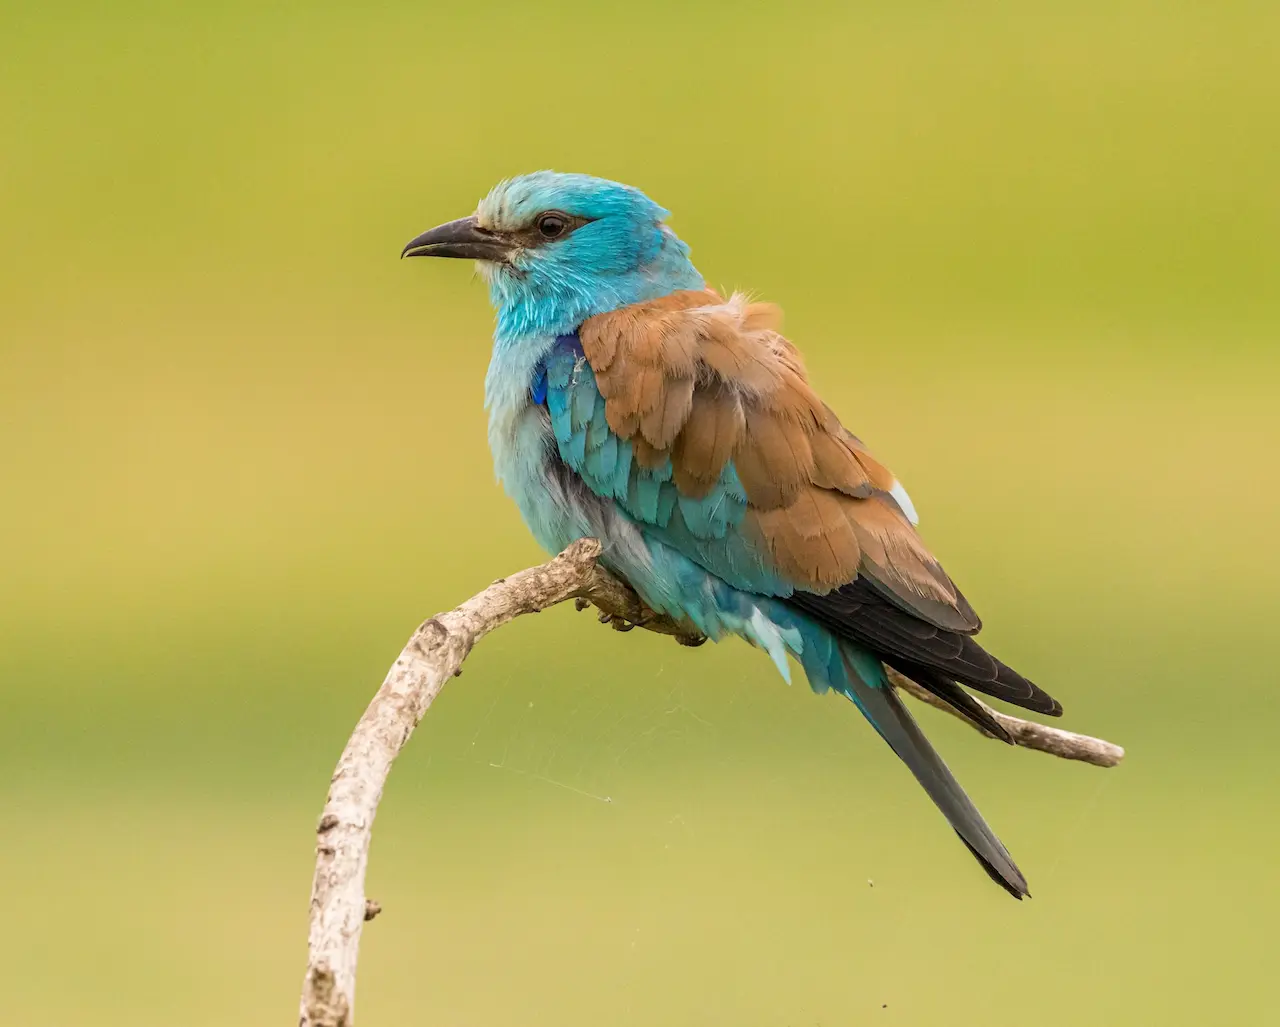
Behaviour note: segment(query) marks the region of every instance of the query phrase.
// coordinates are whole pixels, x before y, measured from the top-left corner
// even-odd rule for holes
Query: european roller
[[[886,677],[886,668],[897,669],[997,738],[1013,741],[962,685],[1044,714],[1061,714],[1059,702],[991,655],[976,640],[980,618],[916,533],[916,513],[902,485],[817,395],[795,346],[779,332],[778,308],[709,289],[691,261],[689,248],[665,223],[668,212],[635,188],[589,176],[542,171],[499,183],[472,214],[429,230],[408,243],[402,254],[476,260],[497,312],[493,348],[485,384],[489,440],[497,475],[539,544],[553,554],[583,536],[603,541],[602,564],[631,585],[645,603],[716,640],[735,634],[765,652],[788,681],[790,656],[799,662],[815,692],[833,691],[851,700],[913,774],[993,880],[1017,898],[1029,894],[1024,876],[915,722]]]

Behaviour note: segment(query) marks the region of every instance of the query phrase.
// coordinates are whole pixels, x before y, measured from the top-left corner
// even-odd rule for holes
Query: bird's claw
[[[629,621],[621,617],[602,611],[598,615],[598,619],[601,624],[610,626],[614,630],[620,632],[626,632],[632,630],[637,626],[635,622]]]
[[[598,612],[597,617],[599,623],[610,626],[614,630],[620,632],[628,632],[639,626],[643,626],[653,619],[654,614],[647,612],[641,620],[632,621],[602,610]]]

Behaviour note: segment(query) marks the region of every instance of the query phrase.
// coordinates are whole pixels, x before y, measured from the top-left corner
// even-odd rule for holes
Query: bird
[[[990,734],[1012,744],[1011,736],[966,689],[972,689],[1045,715],[1061,715],[1060,703],[978,644],[979,616],[918,535],[916,511],[903,485],[816,393],[797,348],[781,333],[778,307],[709,288],[691,260],[689,246],[666,224],[670,213],[637,188],[589,175],[539,171],[503,180],[470,213],[412,238],[400,256],[472,259],[487,284],[496,319],[485,388],[489,442],[497,476],[537,542],[551,554],[586,536],[602,541],[602,565],[630,585],[648,607],[715,641],[737,635],[768,655],[788,683],[791,657],[800,664],[813,690],[850,699],[918,781],[992,880],[1017,899],[1030,895],[1025,877],[917,724],[888,679],[889,668],[911,679]]]

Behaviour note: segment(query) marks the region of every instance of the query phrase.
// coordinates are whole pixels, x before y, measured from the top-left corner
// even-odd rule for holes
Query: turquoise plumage
[[[408,244],[405,255],[474,258],[487,281],[498,317],[486,387],[490,443],[498,476],[541,546],[554,553],[584,535],[602,539],[604,564],[631,584],[648,605],[717,640],[734,634],[767,652],[783,678],[790,680],[788,657],[797,658],[815,692],[835,691],[853,701],[915,775],[992,878],[1016,898],[1027,894],[1025,879],[888,685],[886,665],[911,677],[997,736],[1005,733],[960,686],[967,685],[1045,713],[1060,713],[1058,703],[977,645],[978,617],[914,532],[914,510],[902,487],[813,393],[796,349],[776,331],[776,310],[707,290],[683,243],[664,223],[667,212],[632,187],[585,176],[540,172],[500,183],[473,215],[428,231]]]

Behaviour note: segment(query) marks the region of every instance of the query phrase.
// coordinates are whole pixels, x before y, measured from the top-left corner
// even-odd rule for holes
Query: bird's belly
[[[688,565],[688,561],[650,537],[611,500],[596,495],[560,459],[545,411],[530,404],[511,419],[509,427],[490,432],[496,472],[536,541],[549,553],[557,553],[575,540],[585,537],[599,538],[603,546],[602,563],[627,581],[654,608],[677,615],[682,612],[673,594],[673,583],[667,564],[672,559]],[[705,578],[705,572],[695,571],[693,577]]]

